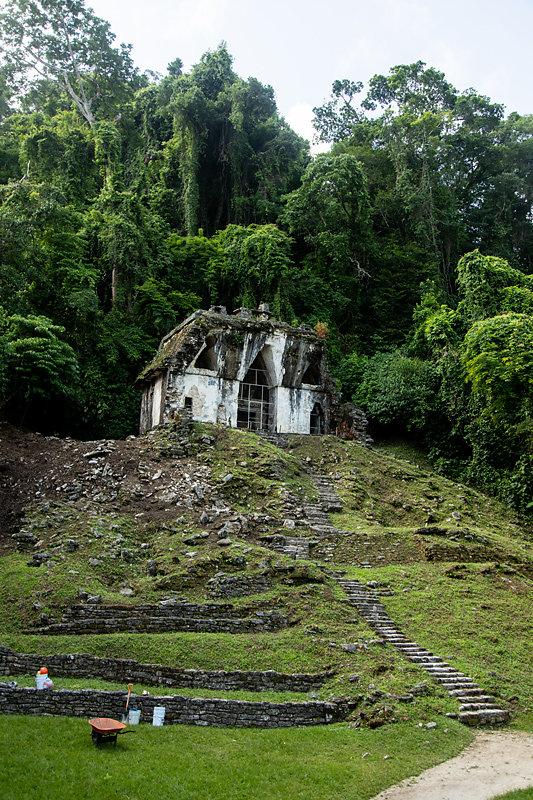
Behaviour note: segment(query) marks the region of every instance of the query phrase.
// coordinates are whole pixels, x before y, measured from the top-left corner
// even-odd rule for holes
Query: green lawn
[[[388,786],[457,754],[472,740],[472,731],[452,721],[439,722],[437,729],[429,730],[411,723],[387,726],[373,731],[354,729],[345,724],[307,728],[266,730],[224,729],[184,726],[167,726],[163,729],[141,724],[134,735],[119,738],[116,750],[108,744],[99,751],[91,742],[89,724],[84,719],[10,716],[0,716],[0,796],[10,800],[33,800],[44,797],[65,800],[207,800],[300,800],[366,800]]]

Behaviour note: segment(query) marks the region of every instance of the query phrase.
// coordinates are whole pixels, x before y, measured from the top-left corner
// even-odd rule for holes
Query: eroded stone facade
[[[137,383],[143,390],[140,429],[142,433],[162,423],[172,421],[187,408],[194,420],[275,433],[323,434],[332,431],[338,400],[338,394],[328,372],[325,345],[310,326],[292,327],[285,323],[272,320],[267,306],[263,305],[257,310],[241,309],[229,316],[224,307],[214,307],[207,311],[197,311],[162,339],[157,355],[139,377]]]

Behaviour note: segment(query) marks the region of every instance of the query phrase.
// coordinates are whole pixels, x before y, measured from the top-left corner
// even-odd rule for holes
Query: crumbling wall
[[[368,432],[368,421],[363,411],[351,403],[347,403],[340,407],[337,428],[337,435],[341,438],[347,440],[354,440],[366,445],[370,445],[373,441]]]

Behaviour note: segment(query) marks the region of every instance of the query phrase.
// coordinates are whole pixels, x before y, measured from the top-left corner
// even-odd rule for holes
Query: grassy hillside
[[[396,736],[413,772],[442,759],[469,739],[470,733],[444,714],[457,712],[458,704],[438,683],[376,636],[346,597],[334,577],[342,574],[374,587],[389,614],[408,636],[472,677],[512,712],[513,726],[531,730],[533,697],[529,664],[531,633],[532,532],[530,527],[491,498],[429,472],[422,456],[387,446],[371,449],[330,437],[290,437],[288,449],[280,449],[250,433],[196,424],[190,431],[169,427],[131,441],[79,442],[22,434],[4,425],[0,434],[4,454],[3,485],[12,500],[4,516],[0,572],[0,645],[39,655],[80,652],[193,669],[231,669],[334,673],[312,698],[348,697],[358,704],[351,716],[339,729],[340,739],[380,725],[388,747]],[[289,624],[279,631],[257,633],[128,632],[42,635],[37,629],[60,621],[64,610],[98,594],[102,603],[130,608],[167,599],[201,602],[228,602],[244,616],[265,610],[280,609]],[[309,528],[304,507],[318,499],[312,473],[330,476],[343,509],[329,514],[336,529],[322,534]],[[294,559],[271,548],[277,535],[311,540],[310,559]],[[407,733],[436,720],[441,738],[429,741],[430,759]],[[219,594],[238,578],[264,582],[263,589],[224,599]],[[335,726],[328,733],[284,731],[284,741],[321,740],[327,749]],[[57,687],[117,688],[102,681],[57,679]],[[260,699],[306,699],[306,694],[273,692]],[[234,692],[225,696],[251,700],[250,693]],[[444,729],[455,739],[451,750],[445,743]],[[33,677],[11,676],[31,686]],[[213,695],[208,690],[194,689],[194,696]],[[381,789],[400,775],[379,782]]]
[[[382,598],[391,616],[412,637],[481,681],[519,713],[532,703],[531,686],[527,684],[528,596],[532,571],[531,531],[499,504],[469,488],[451,482],[386,448],[369,449],[330,437],[293,437],[285,451],[249,433],[223,428],[196,426],[190,435],[168,428],[130,442],[78,443],[32,436],[26,461],[35,461],[38,469],[27,477],[29,499],[37,481],[42,497],[26,504],[13,538],[5,540],[1,563],[0,615],[3,644],[28,652],[86,652],[196,668],[275,669],[281,671],[333,670],[338,674],[322,690],[323,696],[373,693],[374,689],[401,695],[426,676],[389,647],[381,647],[361,617],[342,601],[344,595],[330,574],[335,569],[395,593]],[[212,599],[217,577],[266,576],[270,590],[230,600],[235,606],[281,608],[291,624],[285,630],[257,635],[175,633],[42,636],[30,633],[44,617],[59,621],[63,609],[79,602],[79,592],[101,595],[102,602],[129,605],[173,596],[189,600]],[[344,510],[330,517],[344,533],[317,537],[310,561],[297,561],[267,548],[264,536],[282,532],[295,536],[315,536],[301,523],[301,506],[316,495],[309,471],[332,476]],[[402,717],[449,709],[451,702],[436,685],[428,696],[400,709]],[[6,427],[3,440],[14,462],[21,436]],[[217,531],[224,524],[231,544],[220,546]],[[348,653],[341,645],[357,643],[357,653]],[[42,566],[29,565],[43,552]]]

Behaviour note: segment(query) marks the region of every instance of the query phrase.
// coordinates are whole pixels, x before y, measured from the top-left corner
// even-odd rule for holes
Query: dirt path
[[[533,786],[533,734],[514,732],[496,732],[492,733],[479,733],[473,743],[460,755],[426,771],[417,777],[408,779],[376,796],[373,800],[488,800],[508,792]]]

